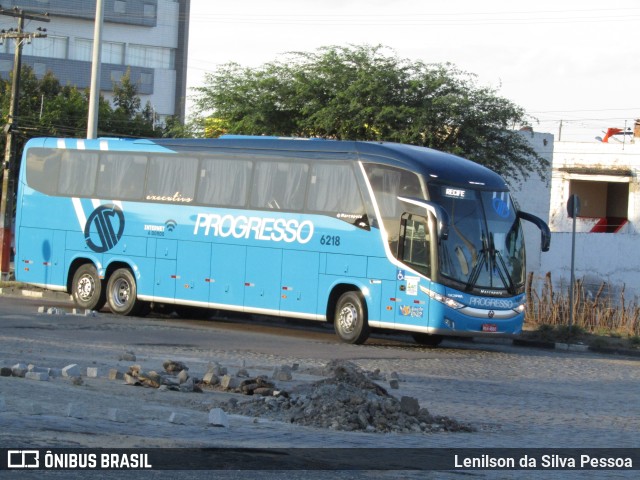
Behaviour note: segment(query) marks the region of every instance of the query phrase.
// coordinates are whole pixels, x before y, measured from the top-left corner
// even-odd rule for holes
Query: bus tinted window
[[[145,199],[152,201],[168,201],[186,203],[190,203],[194,202],[196,179],[198,168],[198,158],[181,158],[177,156],[154,156],[149,159],[150,167],[148,173],[146,192]]]
[[[27,173],[27,182],[30,187],[41,192],[51,195],[56,194],[58,181],[60,152],[59,150],[33,148],[28,151],[26,171]]]
[[[261,162],[256,165],[251,200],[251,206],[257,208],[265,208],[279,210],[302,210],[304,203],[308,171],[308,165],[302,163],[280,162]]]
[[[234,207],[243,207],[246,203],[250,183],[252,162],[236,159],[214,159],[206,158],[201,161],[200,174],[198,180],[197,202],[203,204]]]
[[[355,176],[351,167],[347,165],[325,164],[315,164],[312,169],[307,206],[308,210],[322,213],[359,215],[363,215],[365,212],[363,203]]]
[[[58,191],[61,195],[82,196],[89,196],[93,195],[98,163],[98,154],[94,152],[86,152],[75,150],[64,150],[62,154],[60,166],[60,174],[58,184]]]
[[[97,196],[104,198],[109,198],[129,200],[134,200],[141,199],[144,187],[147,161],[147,156],[118,153],[116,154],[102,154],[100,160],[98,172],[98,179],[96,189]]]

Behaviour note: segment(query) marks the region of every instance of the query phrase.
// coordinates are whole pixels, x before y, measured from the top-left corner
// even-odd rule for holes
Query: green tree
[[[393,141],[430,147],[467,157],[517,181],[535,172],[543,178],[548,162],[536,154],[526,139],[514,129],[531,123],[523,108],[500,96],[496,89],[479,85],[475,75],[457,69],[453,64],[429,64],[401,59],[383,46],[330,46],[311,53],[293,52],[281,61],[274,61],[254,69],[231,63],[223,65],[214,73],[206,74],[204,86],[196,89],[197,114],[203,122],[208,116],[224,124],[228,132],[241,134],[309,136],[340,139]]]
[[[89,96],[88,90],[81,90],[74,86],[61,86],[56,77],[49,72],[39,79],[28,66],[23,66],[21,71],[19,104],[17,120],[17,146],[19,151],[26,140],[36,136],[86,137]],[[114,85],[114,107],[103,97],[99,97],[98,134],[105,136],[127,136],[156,137],[162,134],[162,128],[155,129],[152,109],[149,104],[142,108],[136,85],[131,82],[129,71],[119,84]],[[0,79],[0,107],[3,120],[6,125],[10,102],[12,78],[8,80]],[[0,136],[0,146],[4,148],[5,137]]]

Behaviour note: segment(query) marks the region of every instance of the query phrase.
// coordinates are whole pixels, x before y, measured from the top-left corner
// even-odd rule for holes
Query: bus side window
[[[85,197],[93,195],[98,165],[98,153],[94,152],[86,152],[75,150],[65,150],[62,154],[60,168],[60,174],[58,184],[58,193],[62,195]]]
[[[250,185],[252,165],[250,161],[238,159],[222,159],[204,158],[201,162],[200,174],[198,180],[197,202],[201,204],[218,206],[241,207],[245,206]]]
[[[32,188],[45,194],[54,195],[57,193],[57,189],[60,165],[60,151],[55,149],[33,148],[28,150],[27,157],[26,179],[28,185]]]
[[[154,156],[150,157],[150,167],[148,172],[145,196],[146,200],[169,201],[175,201],[183,203],[190,203],[194,201],[197,172],[198,172],[198,158],[172,156]]]
[[[98,172],[98,179],[96,187],[96,193],[98,197],[109,199],[138,200],[142,198],[146,173],[147,157],[142,155],[135,155],[124,153],[101,154]]]
[[[288,162],[258,162],[256,165],[251,200],[251,206],[257,208],[263,208],[275,210],[285,210],[298,211],[303,210],[308,172],[308,164]]]
[[[363,221],[365,213],[364,205],[356,179],[352,169],[349,165],[328,163],[314,165],[312,169],[307,204],[307,210],[336,216],[354,224]]]

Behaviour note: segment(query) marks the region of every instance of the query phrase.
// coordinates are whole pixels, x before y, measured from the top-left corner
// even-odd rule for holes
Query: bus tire
[[[365,342],[369,336],[370,332],[366,312],[366,307],[361,292],[350,291],[341,295],[336,305],[334,320],[334,328],[337,335],[341,341],[351,344],[361,344]]]
[[[137,288],[135,278],[129,269],[125,268],[120,268],[113,272],[108,281],[107,286],[107,300],[109,307],[113,313],[127,316],[136,315],[141,307],[143,303],[137,299]]]
[[[429,334],[416,332],[412,334],[412,336],[415,342],[421,345],[429,347],[435,347],[439,345],[442,341],[444,337],[441,335],[433,334]]]
[[[94,265],[89,263],[80,266],[74,274],[72,282],[72,297],[75,303],[79,308],[99,311],[106,304],[106,292],[104,291],[103,284]]]

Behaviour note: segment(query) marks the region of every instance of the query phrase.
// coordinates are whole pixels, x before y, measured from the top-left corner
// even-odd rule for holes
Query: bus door
[[[178,246],[177,259],[176,282],[176,299],[201,302],[206,303],[209,299],[209,285],[211,257],[211,242],[182,241]]]
[[[429,306],[428,299],[425,294],[420,292],[420,285],[428,287],[426,279],[416,274],[418,272],[427,277],[431,278],[431,248],[429,222],[427,218],[416,214],[404,213],[401,218],[400,232],[398,246],[397,258],[410,269],[398,268],[396,282],[396,305],[395,320],[396,324],[405,325],[428,326],[428,310]]]
[[[212,248],[211,263],[209,283],[209,301],[222,307],[229,306],[233,310],[241,310],[244,304],[246,256],[247,256],[247,246],[213,243]]]
[[[158,239],[156,246],[156,265],[155,274],[154,297],[159,301],[162,299],[174,299],[176,291],[176,283],[178,275],[176,270],[177,244],[177,240]]]
[[[280,296],[280,310],[284,312],[293,312],[315,314],[317,307],[319,266],[319,253],[303,251],[289,250],[284,253],[282,268],[282,278]]]
[[[64,285],[63,276],[65,261],[64,257],[66,232],[59,230],[52,230],[21,227],[20,238],[19,258],[15,257],[15,269],[22,269],[21,276],[25,281],[50,286]]]
[[[254,247],[247,247],[245,282],[244,281],[245,290],[244,301],[245,309],[249,311],[262,310],[273,310],[276,314],[280,306],[281,275],[282,263],[282,250],[278,248]]]

